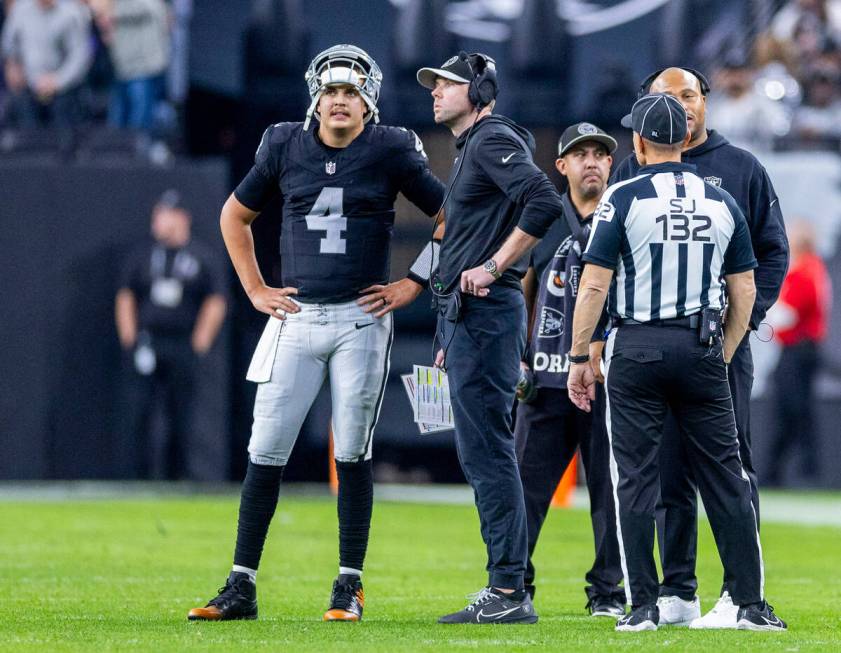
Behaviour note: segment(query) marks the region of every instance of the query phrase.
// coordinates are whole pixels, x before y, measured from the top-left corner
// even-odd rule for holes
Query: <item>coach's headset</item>
[[[458,55],[459,59],[467,63],[472,74],[468,87],[468,99],[475,108],[476,116],[470,127],[466,136],[463,148],[463,154],[459,159],[458,167],[452,181],[447,189],[433,224],[430,242],[432,242],[444,207],[461,173],[466,156],[468,143],[481,111],[495,100],[499,91],[495,60],[487,55],[477,52],[469,54],[461,50]],[[428,280],[428,286],[435,299],[448,300],[452,298],[454,305],[452,310],[448,310],[448,315],[454,314],[454,321],[458,322],[457,318],[460,311],[460,292],[458,288],[449,292],[442,292],[438,289],[432,275],[433,261],[431,256]],[[441,342],[444,353],[444,369],[446,370],[446,354],[455,331],[455,327],[447,344]],[[434,348],[435,338],[433,344],[433,359],[435,355]]]
[[[495,99],[498,93],[498,85],[495,60],[488,56],[478,52],[469,54],[461,50],[458,56],[460,60],[465,61],[471,69],[472,75],[468,88],[468,98],[478,111],[487,106]]]
[[[711,89],[710,84],[706,77],[699,71],[693,68],[678,66],[669,66],[658,70],[652,73],[642,81],[638,89],[637,96],[637,100],[650,93],[650,88],[655,79],[661,75],[667,69],[675,67],[690,73],[699,81],[701,93],[702,96],[707,96]]]

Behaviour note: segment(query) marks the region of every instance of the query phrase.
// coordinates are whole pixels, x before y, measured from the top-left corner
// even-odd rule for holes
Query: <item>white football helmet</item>
[[[311,62],[305,75],[311,99],[311,104],[306,114],[303,130],[307,130],[313,116],[320,119],[318,114],[315,110],[322,93],[327,86],[340,84],[350,84],[356,87],[369,109],[364,119],[366,123],[373,117],[375,124],[379,122],[377,105],[382,79],[382,73],[376,62],[362,49],[352,45],[340,44],[329,48],[318,54]]]

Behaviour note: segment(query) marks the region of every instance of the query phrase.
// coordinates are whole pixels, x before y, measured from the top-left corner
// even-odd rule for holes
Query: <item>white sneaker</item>
[[[675,596],[662,596],[658,598],[657,604],[660,616],[659,625],[687,626],[693,621],[701,617],[700,601],[697,596],[691,601],[687,601]]]
[[[694,620],[690,625],[690,629],[737,629],[737,622],[738,606],[734,605],[728,592],[726,590],[721,596],[714,607],[704,616]]]

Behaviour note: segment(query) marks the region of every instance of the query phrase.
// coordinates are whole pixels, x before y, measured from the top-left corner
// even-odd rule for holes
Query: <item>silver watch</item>
[[[486,261],[483,265],[483,269],[494,277],[494,279],[499,279],[501,276],[501,272],[498,271],[497,265],[493,258]]]

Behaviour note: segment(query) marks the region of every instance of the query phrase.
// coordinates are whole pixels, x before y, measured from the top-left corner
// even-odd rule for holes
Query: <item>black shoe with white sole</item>
[[[538,621],[530,596],[524,590],[515,594],[516,598],[486,587],[479,592],[468,597],[473,600],[465,608],[457,612],[446,615],[438,619],[438,623],[447,624],[532,624]]]
[[[631,632],[657,630],[659,623],[659,611],[655,603],[634,607],[630,613],[618,619],[615,627],[615,631]]]
[[[774,609],[765,601],[760,602],[739,607],[737,618],[737,629],[743,630],[764,631],[783,631],[787,629],[787,625],[774,613]]]

